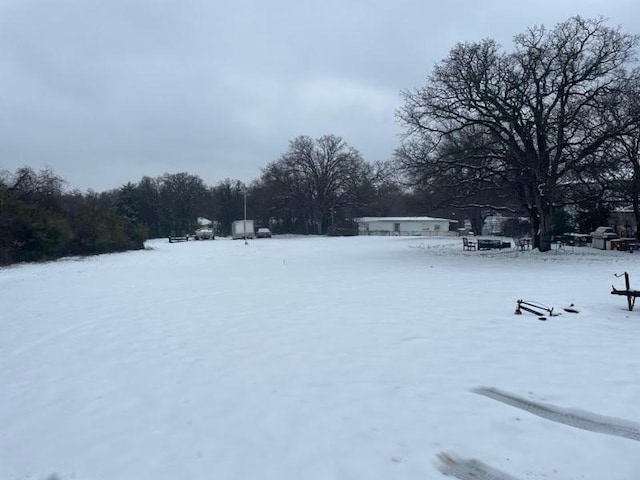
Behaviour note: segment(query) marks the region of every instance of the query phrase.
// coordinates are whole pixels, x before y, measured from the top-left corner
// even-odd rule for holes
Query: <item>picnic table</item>
[[[634,251],[639,249],[640,244],[636,238],[621,238],[617,239],[613,239],[609,241],[611,250],[626,251],[633,253]]]
[[[477,239],[477,249],[480,250],[500,249],[507,248],[511,248],[511,242],[498,239]]]
[[[174,243],[179,242],[188,241],[189,239],[188,235],[182,235],[180,236],[170,236],[168,237],[169,243]]]

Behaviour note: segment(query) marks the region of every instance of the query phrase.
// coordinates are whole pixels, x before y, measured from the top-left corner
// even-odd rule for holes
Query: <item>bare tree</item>
[[[620,161],[621,167],[615,170],[607,179],[611,189],[615,192],[612,199],[618,203],[621,201],[627,202],[632,205],[636,225],[640,225],[640,124],[638,128],[629,134],[621,136],[613,145],[612,154]],[[640,231],[636,230],[636,237],[640,239]]]
[[[62,194],[64,185],[66,184],[65,180],[54,173],[50,168],[46,168],[38,172],[29,167],[21,167],[15,171],[13,175],[7,177],[4,182],[9,192],[15,197],[24,200],[35,202],[44,207],[49,209],[58,208],[58,202]]]
[[[563,204],[566,185],[599,168],[599,162],[604,160],[603,150],[612,139],[628,131],[640,120],[638,109],[629,110],[626,116],[615,115],[638,76],[638,70],[630,70],[639,38],[606,26],[604,20],[574,17],[549,30],[539,25],[514,38],[515,50],[505,54],[491,38],[475,43],[458,44],[434,69],[425,87],[403,92],[404,105],[397,114],[406,129],[405,143],[400,150],[405,166],[413,169],[413,175],[424,171],[425,179],[432,178],[434,169],[446,178],[461,178],[463,187],[473,188],[475,193],[492,189],[515,201],[528,213],[533,227],[534,245],[542,251],[549,251],[552,207]]]
[[[175,174],[166,174],[161,177],[160,190],[160,198],[162,213],[165,216],[168,223],[169,230],[168,234],[187,234],[192,230],[199,215],[203,207],[203,203],[207,196],[207,189],[201,178],[197,176],[183,172]]]
[[[243,218],[243,201],[245,185],[239,180],[232,180],[228,178],[210,189],[213,205],[214,203],[214,212],[213,216],[219,223],[219,235],[229,235],[231,232],[231,226],[234,221]],[[247,203],[252,206],[252,201]]]
[[[358,151],[347,144],[339,136],[327,135],[314,140],[306,136],[300,136],[290,142],[287,152],[277,161],[267,166],[263,172],[263,182],[273,185],[278,196],[277,201],[282,208],[287,208],[290,214],[302,216],[309,228],[309,233],[326,233],[335,213],[339,209],[356,204],[362,199],[358,192],[363,180],[370,177],[370,168],[364,161]]]

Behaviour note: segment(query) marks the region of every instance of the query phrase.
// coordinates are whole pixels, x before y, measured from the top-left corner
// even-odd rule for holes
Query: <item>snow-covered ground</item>
[[[624,297],[610,295],[611,285],[624,286],[613,274],[629,271],[632,284],[640,288],[640,255],[578,248],[549,253],[504,251],[465,252],[459,238],[354,237],[350,238],[273,237],[249,242],[222,240],[170,244],[165,240],[150,241],[148,250],[0,269],[0,480],[69,480],[288,479],[419,480],[443,478],[437,454],[476,459],[520,479],[637,479],[640,471],[640,441],[567,426],[505,403],[473,389],[486,386],[534,402],[640,422],[640,311],[628,312]],[[559,310],[573,302],[581,311],[539,321],[533,314],[514,315],[517,298],[540,301]]]

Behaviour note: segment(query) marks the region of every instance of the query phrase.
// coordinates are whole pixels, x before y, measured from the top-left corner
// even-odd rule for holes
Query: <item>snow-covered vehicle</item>
[[[194,239],[197,240],[211,240],[215,239],[214,233],[212,229],[210,228],[200,228],[195,231],[194,235]]]

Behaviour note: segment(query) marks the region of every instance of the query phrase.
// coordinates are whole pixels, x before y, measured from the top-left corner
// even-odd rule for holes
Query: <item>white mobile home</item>
[[[458,221],[448,219],[429,217],[363,217],[356,220],[358,227],[358,231],[359,235],[386,235],[409,236],[426,236],[455,235],[455,232],[450,232],[450,224]]]

